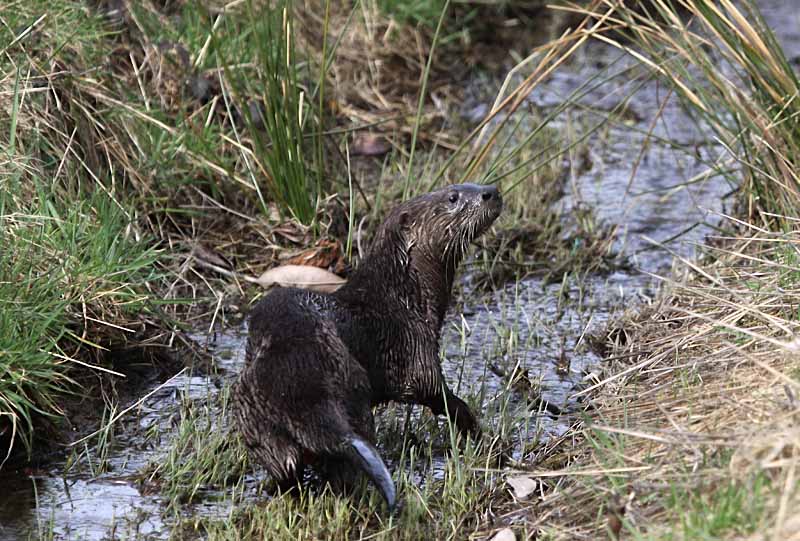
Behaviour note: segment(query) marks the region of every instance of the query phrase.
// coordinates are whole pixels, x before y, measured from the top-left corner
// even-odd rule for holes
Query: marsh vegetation
[[[788,539],[798,535],[798,310],[798,42],[791,28],[792,3],[775,0],[651,0],[632,6],[599,0],[546,7],[535,2],[382,1],[336,2],[25,0],[0,4],[0,439],[2,444],[0,538],[244,539],[487,539],[512,532],[516,539]],[[264,290],[243,279],[285,263],[315,265],[346,277],[360,259],[384,213],[397,200],[454,182],[497,183],[508,203],[504,215],[472,250],[443,331],[442,360],[448,382],[482,418],[482,441],[462,440],[448,423],[420,409],[391,405],[377,409],[378,441],[397,482],[403,507],[389,516],[372,489],[341,498],[313,477],[299,498],[272,495],[269,480],[249,463],[229,420],[230,384],[241,366],[245,315]]]

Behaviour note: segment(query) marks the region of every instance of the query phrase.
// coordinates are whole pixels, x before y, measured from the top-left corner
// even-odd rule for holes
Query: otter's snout
[[[495,185],[480,186],[480,194],[483,204],[488,206],[494,210],[495,217],[499,214],[503,206],[502,195]]]
[[[490,186],[483,186],[481,190],[481,196],[484,201],[497,200],[501,200],[502,198],[496,186],[492,185]]]

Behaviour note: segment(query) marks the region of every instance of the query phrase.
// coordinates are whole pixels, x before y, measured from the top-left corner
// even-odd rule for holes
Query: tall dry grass
[[[740,184],[741,219],[725,218],[722,229],[735,232],[710,238],[701,261],[682,260],[655,304],[615,323],[599,342],[607,357],[603,375],[580,394],[591,397],[593,409],[575,434],[583,445],[556,447],[547,459],[564,467],[540,479],[550,489],[533,507],[539,535],[555,539],[800,539],[798,468],[800,464],[800,441],[797,422],[800,417],[800,362],[797,336],[800,329],[800,288],[798,199],[798,81],[781,48],[753,1],[654,0],[636,5],[602,0],[588,8],[574,5],[569,9],[605,23],[591,28],[591,37],[630,53],[662,80],[696,113],[701,124],[711,128],[728,153],[715,171]]]
[[[549,493],[537,506],[542,519],[537,526],[557,539],[612,538],[615,531],[624,539],[796,539],[800,534],[800,488],[796,481],[800,458],[800,433],[796,424],[800,416],[800,364],[798,360],[800,273],[797,226],[787,233],[773,233],[750,225],[745,236],[721,239],[723,244],[708,249],[714,260],[705,264],[683,261],[684,274],[666,283],[666,293],[653,305],[615,323],[604,340],[609,359],[603,378],[582,392],[592,397],[593,409],[580,431],[584,443],[577,449],[560,449],[571,463],[562,470],[561,486]]]

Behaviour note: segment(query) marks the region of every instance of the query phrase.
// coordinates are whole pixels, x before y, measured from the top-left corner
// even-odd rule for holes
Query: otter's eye
[[[459,198],[459,196],[458,192],[454,192],[450,194],[449,199],[450,202],[453,203],[457,202]]]

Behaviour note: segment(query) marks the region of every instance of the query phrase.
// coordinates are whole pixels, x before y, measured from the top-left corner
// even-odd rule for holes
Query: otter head
[[[393,209],[378,231],[372,254],[392,252],[393,259],[434,281],[439,277],[445,281],[438,285],[448,290],[456,268],[468,249],[470,243],[488,229],[502,211],[502,197],[496,187],[471,184],[461,184],[448,186],[406,201]]]

